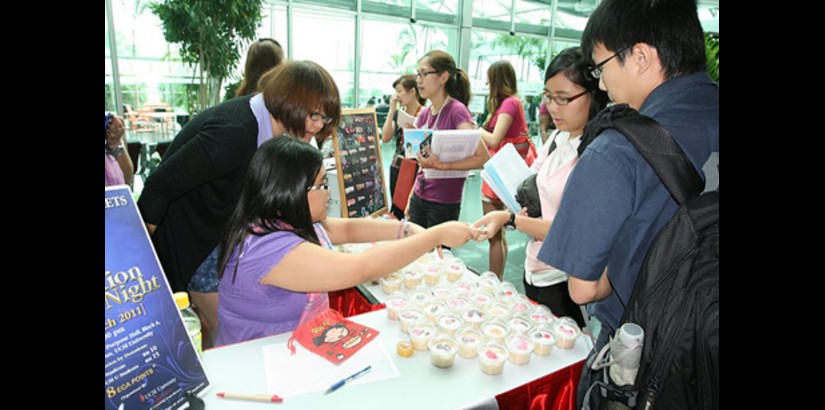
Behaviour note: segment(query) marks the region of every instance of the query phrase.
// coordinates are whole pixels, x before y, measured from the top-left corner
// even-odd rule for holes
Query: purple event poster
[[[105,388],[105,408],[115,410],[148,409],[177,409],[186,405],[184,394],[191,391],[200,396],[209,385],[203,366],[183,323],[177,307],[129,188],[122,185],[105,189]]]

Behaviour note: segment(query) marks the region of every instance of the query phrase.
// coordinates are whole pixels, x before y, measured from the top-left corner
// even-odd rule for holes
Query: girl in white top
[[[606,93],[598,89],[598,81],[587,74],[588,66],[577,46],[563,51],[552,60],[547,69],[545,79],[544,99],[556,128],[546,144],[540,149],[538,157],[530,168],[537,172],[536,182],[541,203],[541,218],[528,217],[524,208],[517,216],[508,211],[496,211],[488,214],[476,222],[475,226],[486,225],[489,236],[494,234],[512,218],[512,226],[532,237],[526,251],[524,286],[527,296],[536,301],[549,307],[556,316],[571,316],[583,327],[584,321],[580,307],[571,300],[568,292],[565,273],[538,260],[536,256],[557,212],[567,180],[578,159],[578,148],[587,122],[605,106],[608,100]]]

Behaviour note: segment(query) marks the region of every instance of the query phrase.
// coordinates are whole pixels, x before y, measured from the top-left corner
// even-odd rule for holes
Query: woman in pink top
[[[475,226],[487,225],[488,236],[494,234],[503,226],[513,227],[529,235],[531,239],[526,250],[525,273],[524,283],[527,296],[536,301],[549,307],[556,316],[569,316],[575,319],[581,327],[585,325],[580,307],[571,300],[568,291],[566,273],[543,263],[536,258],[543,240],[550,228],[559,206],[567,180],[578,159],[578,148],[588,120],[597,114],[608,102],[607,94],[598,88],[598,81],[587,75],[587,64],[577,46],[563,51],[552,60],[546,71],[544,97],[556,128],[531,167],[537,174],[536,182],[541,202],[541,218],[527,217],[525,208],[517,215],[507,211],[491,212],[476,222]]]
[[[487,70],[487,76],[490,92],[487,104],[488,111],[493,114],[488,116],[482,127],[481,136],[491,156],[495,154],[507,144],[513,144],[520,156],[526,161],[529,167],[537,154],[529,135],[523,107],[517,93],[517,82],[515,72],[511,64],[505,60],[494,62]],[[507,256],[507,247],[506,236],[499,232],[489,237],[489,270],[494,272],[501,280]],[[488,185],[483,181],[482,186],[482,209],[484,214],[499,210],[505,210],[505,206]]]

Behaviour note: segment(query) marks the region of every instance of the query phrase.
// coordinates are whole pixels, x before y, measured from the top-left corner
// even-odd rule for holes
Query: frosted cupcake
[[[539,324],[528,332],[535,345],[534,354],[541,356],[545,356],[549,355],[556,344],[557,340],[549,325],[543,324]]]
[[[398,314],[400,310],[406,307],[408,302],[406,296],[402,294],[397,294],[399,295],[394,295],[388,298],[385,303],[388,318],[392,320],[398,320]]]
[[[477,284],[465,281],[460,281],[455,284],[454,288],[456,293],[468,295],[472,293],[477,290]]]
[[[445,301],[454,294],[452,285],[447,284],[441,284],[443,285],[438,285],[432,288],[431,293],[435,299],[441,301]]]
[[[487,306],[491,304],[493,300],[492,296],[483,292],[477,291],[470,294],[470,301],[478,307],[483,309]]]
[[[404,283],[405,287],[411,289],[417,286],[422,283],[423,278],[423,274],[421,270],[417,269],[407,269],[403,271],[404,279]]]
[[[536,324],[548,324],[552,323],[555,319],[550,309],[543,305],[537,305],[530,311],[529,315],[530,319]]]
[[[431,363],[435,366],[441,368],[447,368],[453,366],[458,348],[457,342],[452,338],[444,334],[440,334],[430,339],[428,346],[429,347]]]
[[[465,326],[455,332],[456,339],[459,349],[458,353],[461,358],[470,359],[477,357],[478,353],[477,349],[484,340],[483,336],[479,330],[472,326]]]
[[[479,289],[483,291],[492,295],[494,291],[501,283],[496,274],[490,271],[487,271],[482,273],[479,277],[478,284]]]
[[[447,313],[447,308],[445,304],[441,302],[435,301],[430,301],[423,309],[428,321],[435,323],[437,316]]]
[[[522,365],[528,363],[535,346],[534,342],[524,333],[516,333],[506,338],[505,345],[510,353],[508,357],[511,362],[515,364]]]
[[[564,349],[571,349],[575,344],[575,342],[581,333],[581,331],[574,319],[564,316],[557,319],[551,326],[557,338],[557,347]]]
[[[383,292],[388,295],[391,295],[399,291],[404,280],[404,276],[399,273],[393,273],[380,279],[380,282],[382,285]]]
[[[410,326],[416,323],[425,321],[425,315],[420,309],[416,308],[407,307],[400,310],[398,315],[400,322],[400,327],[402,332],[407,333]]]
[[[500,344],[491,342],[487,342],[480,345],[477,350],[480,369],[483,373],[491,375],[496,375],[502,372],[504,364],[508,357],[509,353],[506,347]]]
[[[443,269],[440,263],[430,263],[424,266],[424,281],[429,285],[433,285],[437,284],[440,279]]]
[[[534,305],[526,296],[522,295],[517,295],[512,297],[510,301],[510,307],[512,312],[517,313],[527,313],[532,310]]]
[[[424,322],[420,322],[409,325],[409,333],[413,346],[414,350],[427,350],[430,339],[437,334],[435,326],[430,323]]]
[[[474,307],[470,307],[461,312],[461,317],[465,323],[472,324],[477,327],[486,319],[486,313],[479,308]]]
[[[486,322],[482,323],[480,329],[483,335],[487,338],[498,343],[502,343],[509,332],[507,325],[502,321],[498,319],[493,319]]]
[[[534,325],[533,324],[527,315],[514,314],[506,322],[509,329],[513,332],[525,332]]]
[[[409,301],[422,307],[426,306],[432,299],[431,293],[425,290],[417,289],[419,290],[412,290],[407,292],[407,297]]]
[[[455,282],[459,280],[463,275],[466,268],[463,262],[457,259],[444,263],[444,268],[446,272],[446,276],[447,280],[451,282]]]
[[[510,314],[510,310],[509,306],[505,303],[500,301],[496,301],[487,307],[487,316],[491,319],[495,318],[499,318],[503,320]]]
[[[518,295],[518,291],[512,283],[508,282],[502,282],[493,292],[494,296],[498,299],[503,299],[508,297],[512,297]]]
[[[446,304],[449,310],[455,313],[460,313],[464,310],[471,306],[471,302],[467,297],[461,296],[452,296],[446,300]]]
[[[465,323],[462,318],[457,315],[448,313],[437,316],[436,319],[436,324],[442,332],[451,336],[455,336],[455,331],[465,325]]]

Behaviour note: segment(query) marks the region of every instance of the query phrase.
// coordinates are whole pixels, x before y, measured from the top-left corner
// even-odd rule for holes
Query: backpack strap
[[[579,148],[581,154],[586,146],[606,128],[614,128],[621,132],[636,148],[649,164],[671,194],[679,204],[684,204],[688,199],[699,195],[703,190],[704,182],[675,140],[667,130],[651,118],[643,115],[626,104],[618,104],[602,110],[588,125],[582,143]]]

